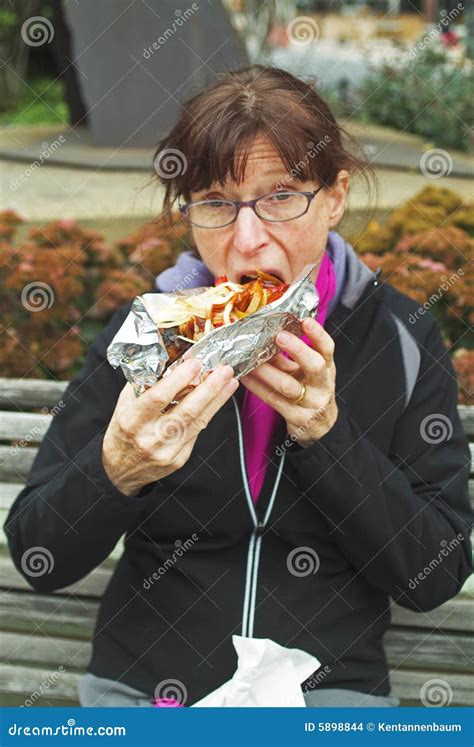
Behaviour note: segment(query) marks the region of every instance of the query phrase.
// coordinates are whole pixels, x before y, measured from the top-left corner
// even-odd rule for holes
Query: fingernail
[[[283,344],[287,344],[291,341],[291,337],[289,333],[285,332],[280,332],[277,338],[277,342],[281,342]]]
[[[219,375],[224,381],[229,380],[233,377],[233,368],[230,366],[226,365],[219,369]]]
[[[239,385],[239,381],[237,379],[233,378],[226,384],[226,389],[227,391],[232,393],[233,392],[237,389]]]

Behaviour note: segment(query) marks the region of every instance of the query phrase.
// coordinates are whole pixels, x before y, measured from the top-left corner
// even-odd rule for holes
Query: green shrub
[[[413,58],[406,56],[404,60],[386,63],[381,67],[374,69],[358,88],[360,111],[366,120],[408,131],[422,136],[437,146],[465,150],[472,147],[470,128],[474,115],[474,99],[472,95],[474,80],[474,69],[465,61],[454,62],[448,58],[446,52],[433,43],[429,48],[416,52]]]

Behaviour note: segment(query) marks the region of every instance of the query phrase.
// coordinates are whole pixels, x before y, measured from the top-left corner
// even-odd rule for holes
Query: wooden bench
[[[92,634],[100,599],[121,551],[121,541],[107,560],[87,577],[70,587],[52,594],[35,594],[13,566],[3,533],[0,548],[0,635],[3,666],[0,671],[1,705],[77,705],[77,684],[89,661]],[[473,705],[474,648],[472,635],[474,624],[474,585],[472,576],[457,598],[428,613],[415,614],[393,604],[393,623],[385,639],[394,693],[400,697],[403,705],[419,705],[423,686],[428,697],[435,698],[437,693],[451,701],[451,705]],[[60,401],[67,383],[36,380],[0,379],[0,406],[3,410],[0,431],[0,511],[3,525],[8,510],[23,485],[37,448],[51,420],[51,413]],[[460,406],[459,410],[467,433],[474,436],[474,409]],[[471,482],[471,501],[474,497]],[[19,442],[19,448],[11,447]]]

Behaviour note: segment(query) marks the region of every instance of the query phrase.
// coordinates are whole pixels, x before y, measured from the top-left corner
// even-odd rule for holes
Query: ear
[[[349,173],[345,170],[340,170],[337,176],[336,183],[328,190],[329,206],[329,227],[332,228],[336,226],[342,218],[345,210],[349,186],[350,178]]]

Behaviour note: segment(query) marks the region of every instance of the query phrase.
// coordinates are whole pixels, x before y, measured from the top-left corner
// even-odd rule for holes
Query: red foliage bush
[[[0,375],[69,378],[79,369],[91,339],[118,307],[153,288],[155,276],[173,263],[178,254],[189,242],[187,227],[180,225],[169,226],[160,221],[148,224],[124,239],[112,245],[97,231],[81,227],[75,220],[60,220],[29,231],[25,240],[17,246],[13,244],[16,228],[23,220],[10,210],[0,214],[0,281],[4,289],[0,305],[6,336],[0,350]]]

